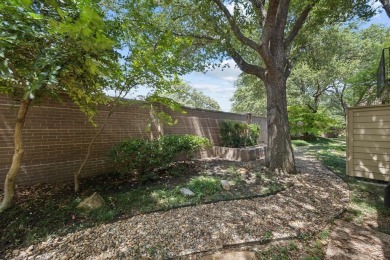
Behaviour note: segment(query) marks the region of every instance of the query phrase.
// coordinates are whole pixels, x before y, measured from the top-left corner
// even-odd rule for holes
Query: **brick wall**
[[[17,184],[31,184],[41,182],[59,182],[71,180],[75,171],[77,170],[85,155],[90,141],[107,115],[109,110],[106,106],[99,108],[99,112],[95,118],[98,127],[93,127],[87,120],[86,116],[71,102],[59,102],[47,100],[30,108],[26,120],[23,134],[25,149],[22,166],[17,178]],[[113,167],[107,155],[111,148],[124,139],[135,137],[147,137],[151,135],[145,132],[146,126],[149,119],[149,111],[144,104],[139,102],[132,104],[128,104],[118,107],[110,117],[105,128],[95,141],[90,158],[82,174],[84,177],[113,171]],[[182,114],[164,110],[178,120],[178,124],[173,126],[164,126],[164,134],[195,134],[207,137],[212,141],[214,145],[219,145],[220,141],[218,134],[218,122],[226,119],[246,121],[246,115],[186,108],[187,114]],[[0,185],[3,186],[4,180],[11,163],[13,151],[13,131],[19,103],[16,99],[0,95]],[[253,123],[258,123],[263,131],[259,141],[266,141],[266,118],[252,117]]]

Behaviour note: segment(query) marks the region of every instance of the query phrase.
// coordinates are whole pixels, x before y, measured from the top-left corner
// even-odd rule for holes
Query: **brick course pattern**
[[[94,119],[98,127],[91,126],[86,117],[72,102],[61,102],[50,100],[46,100],[33,105],[28,112],[23,133],[25,152],[17,179],[17,184],[24,184],[62,182],[72,180],[74,172],[78,169],[87,151],[88,144],[103,122],[109,112],[109,108],[102,106]],[[114,168],[111,161],[107,157],[108,152],[117,144],[125,139],[141,137],[149,138],[151,134],[145,131],[150,118],[148,106],[140,102],[119,106],[110,117],[104,129],[93,144],[90,158],[82,173],[83,177],[112,172]],[[171,126],[164,126],[164,134],[193,134],[209,138],[214,145],[220,145],[218,123],[223,120],[230,120],[247,121],[247,115],[197,109],[185,108],[186,114],[177,113],[165,108],[159,108],[178,120],[178,124]],[[13,152],[13,133],[19,102],[16,98],[0,95],[0,188],[3,186],[6,174],[11,164]],[[261,117],[252,117],[252,122],[260,125],[262,132],[259,141],[266,142],[266,119]],[[155,129],[151,133],[156,135]]]

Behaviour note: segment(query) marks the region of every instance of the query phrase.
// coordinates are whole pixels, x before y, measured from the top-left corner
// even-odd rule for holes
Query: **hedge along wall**
[[[242,121],[256,124],[260,124],[261,132],[258,142],[267,142],[267,122],[266,118],[252,116],[248,119],[248,115],[245,115],[225,112],[185,108],[186,112],[185,114],[174,112],[164,109],[164,112],[171,115],[173,119],[177,119],[179,124],[170,126],[168,125],[164,126],[164,130],[166,134],[175,134],[179,135],[184,134],[192,134],[209,138],[213,145],[217,146],[221,144],[219,133],[219,127],[218,122],[226,120],[231,120]]]
[[[88,121],[85,115],[72,102],[61,102],[46,100],[30,108],[25,122],[24,137],[25,152],[22,162],[22,166],[17,178],[17,184],[27,184],[68,181],[73,179],[73,175],[80,165],[87,151],[88,144],[108,114],[109,108],[105,107],[99,108],[99,112],[95,118],[98,127],[93,127]],[[95,141],[89,161],[83,171],[82,176],[90,176],[114,171],[112,163],[107,157],[108,152],[118,143],[128,138],[145,137],[150,137],[150,133],[145,132],[149,116],[148,106],[140,102],[119,106],[109,119],[105,128]],[[195,134],[207,137],[216,145],[220,144],[218,124],[220,120],[233,120],[246,121],[247,116],[237,114],[186,108],[187,114],[176,113],[166,109],[164,111],[179,120],[176,126],[164,126],[164,134]],[[0,189],[3,187],[6,174],[11,164],[13,152],[13,132],[17,113],[20,102],[14,98],[0,95]],[[252,122],[260,124],[262,131],[260,141],[266,141],[266,118],[253,117]]]

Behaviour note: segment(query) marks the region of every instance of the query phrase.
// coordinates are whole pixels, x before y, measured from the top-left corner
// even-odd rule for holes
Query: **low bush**
[[[221,142],[223,146],[236,148],[248,146],[252,146],[257,144],[257,140],[260,135],[260,129],[259,125],[255,124],[249,124],[236,121],[227,120],[222,122],[219,124],[220,130]]]
[[[109,155],[114,162],[116,169],[119,173],[136,177],[141,181],[145,181],[153,179],[157,177],[157,171],[168,167],[173,161],[176,155],[180,154],[185,156],[185,159],[191,159],[198,150],[210,147],[209,139],[191,135],[184,135],[180,136],[172,135],[166,135],[158,139],[149,140],[141,138],[127,140],[119,144],[111,151]]]

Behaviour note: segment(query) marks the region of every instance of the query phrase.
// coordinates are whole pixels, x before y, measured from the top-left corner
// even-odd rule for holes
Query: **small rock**
[[[31,252],[33,250],[34,246],[32,245],[28,247],[27,252]]]
[[[229,182],[226,180],[221,180],[221,184],[224,190],[225,190],[229,191],[231,187],[230,186]]]
[[[19,255],[19,251],[20,250],[16,249],[12,251],[12,254],[15,256]]]
[[[95,192],[94,194],[89,197],[83,200],[77,207],[78,208],[88,210],[92,210],[97,209],[103,206],[104,202],[104,200],[99,194]]]
[[[196,194],[194,193],[190,190],[187,188],[181,188],[180,191],[184,196],[193,196]]]
[[[232,186],[236,185],[236,181],[230,180],[232,181],[229,181],[230,186]]]
[[[342,198],[341,201],[344,202],[349,202],[349,198]]]
[[[68,260],[69,258],[69,256],[67,255],[65,255],[61,257],[60,260]]]
[[[248,177],[246,176],[250,173],[249,172],[246,168],[239,168],[238,170],[237,168],[237,173],[243,178]]]

